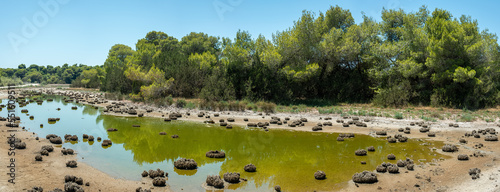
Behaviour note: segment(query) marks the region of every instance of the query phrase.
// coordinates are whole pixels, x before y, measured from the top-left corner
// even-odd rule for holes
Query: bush
[[[458,121],[463,122],[471,122],[475,121],[475,117],[471,114],[467,113],[463,114],[462,114]]]
[[[187,102],[185,106],[185,108],[190,109],[195,109],[196,108],[196,104],[193,102]]]
[[[183,99],[178,99],[176,102],[176,107],[179,108],[184,108],[186,105],[187,104],[185,100]]]
[[[403,119],[403,114],[399,112],[397,112],[394,114],[394,118],[397,119]]]
[[[390,106],[395,107],[400,107],[408,105],[411,95],[410,96],[411,90],[411,86],[409,82],[405,81],[391,87],[385,89],[381,89],[378,94],[374,96],[373,103],[376,105],[386,107]]]
[[[269,102],[268,102],[261,101],[256,104],[259,108],[259,109],[263,111],[263,112],[270,113],[274,112],[276,107],[276,104]]]

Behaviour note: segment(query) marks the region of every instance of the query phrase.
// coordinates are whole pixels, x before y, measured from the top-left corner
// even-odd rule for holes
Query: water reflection
[[[241,172],[241,177],[249,180],[229,187],[235,190],[267,191],[277,184],[288,191],[333,190],[342,188],[355,172],[366,170],[374,170],[377,165],[385,161],[387,154],[394,153],[399,160],[410,156],[413,160],[439,158],[438,154],[429,150],[428,147],[441,145],[441,143],[432,143],[431,146],[422,147],[420,141],[410,140],[406,143],[389,144],[384,140],[362,135],[340,142],[336,141],[338,134],[302,132],[275,130],[267,132],[257,129],[247,129],[235,126],[232,130],[219,126],[179,121],[165,122],[161,119],[129,117],[116,117],[102,114],[95,107],[74,103],[65,103],[62,97],[46,96],[53,99],[53,102],[45,102],[42,106],[29,104],[21,109],[28,109],[31,115],[35,116],[35,120],[27,121],[30,117],[21,116],[23,126],[43,137],[48,134],[54,133],[62,137],[66,134],[76,135],[82,139],[82,134],[94,135],[97,143],[80,140],[84,142],[65,142],[62,146],[77,150],[83,161],[113,176],[120,178],[139,180],[142,170],[161,168],[170,174],[168,183],[174,190],[203,191],[201,185],[209,174],[223,174],[227,172]],[[194,159],[200,167],[196,170],[178,170],[173,167],[173,162],[180,158]],[[205,158],[205,153],[210,150],[220,150],[226,152],[226,158],[222,159]],[[365,149],[369,146],[375,146],[376,152],[369,152],[367,156],[354,156],[354,150]],[[62,118],[55,124],[48,124],[42,129],[38,128],[49,116]],[[328,179],[320,181],[314,179],[313,174],[318,170],[325,171]],[[257,172],[253,173],[244,172],[243,167],[250,163],[257,165]],[[111,140],[114,145],[103,147],[96,137]],[[112,127],[119,130],[115,132],[105,131]],[[172,134],[180,135],[177,139],[170,138]],[[367,161],[366,165],[362,165],[359,161]],[[71,110],[73,106],[77,106],[77,110]],[[138,123],[141,127],[131,127]],[[158,134],[165,131],[167,135]],[[5,116],[3,111],[0,116]]]

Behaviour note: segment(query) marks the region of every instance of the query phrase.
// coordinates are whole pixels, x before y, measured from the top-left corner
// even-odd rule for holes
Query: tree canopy
[[[428,10],[424,5],[416,12],[406,12],[402,9],[394,10],[382,9],[381,22],[366,16],[357,25],[349,10],[337,6],[332,6],[323,13],[303,12],[290,28],[276,32],[270,40],[261,35],[255,36],[244,30],[237,31],[234,39],[216,37],[203,33],[192,32],[179,40],[163,32],[153,30],[137,41],[135,48],[120,44],[112,46],[103,67],[91,67],[71,66],[53,67],[21,64],[17,69],[2,69],[0,74],[32,82],[63,82],[85,87],[99,87],[103,91],[120,92],[138,100],[152,100],[170,95],[181,97],[197,97],[207,100],[266,100],[281,103],[300,100],[317,99],[339,102],[371,102],[384,106],[429,105],[462,108],[479,108],[498,105],[500,100],[500,50],[496,35],[479,29],[478,21],[469,16],[454,17],[450,12],[442,9]]]

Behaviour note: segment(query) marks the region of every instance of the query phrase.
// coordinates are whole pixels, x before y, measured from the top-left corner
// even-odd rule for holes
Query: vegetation
[[[475,109],[499,105],[500,99],[500,50],[496,35],[479,29],[477,21],[468,16],[453,17],[450,12],[438,8],[431,12],[424,6],[417,12],[408,13],[403,10],[383,10],[380,23],[366,16],[357,25],[349,11],[338,6],[331,6],[326,12],[317,14],[307,11],[288,29],[275,33],[270,41],[261,35],[254,39],[247,31],[237,31],[235,40],[210,36],[204,33],[190,33],[179,40],[163,32],[151,31],[136,43],[135,50],[123,44],[114,45],[109,51],[108,56],[102,67],[69,66],[45,68],[33,65],[26,69],[20,65],[19,69],[3,69],[0,74],[11,78],[16,77],[29,82],[62,82],[84,87],[98,87],[103,91],[126,95],[135,100],[174,103],[166,97],[201,98],[200,107],[214,109],[246,109],[270,111],[288,111],[295,112],[308,110],[299,103],[309,106],[325,106],[306,104],[307,101],[322,101],[330,105],[340,102],[370,102],[383,107],[397,107],[425,105],[463,109]],[[400,113],[380,113],[364,110],[361,114],[373,116],[378,115],[402,118],[407,116]],[[414,115],[430,119],[445,118],[430,114]],[[320,109],[321,114],[337,112],[338,108]],[[259,101],[270,101],[281,105],[276,106]],[[193,105],[181,102],[180,106]]]
[[[0,84],[5,86],[9,83],[17,84],[18,85],[24,82],[29,83],[54,84],[69,84],[73,83],[74,86],[82,87],[95,88],[99,87],[105,71],[98,66],[93,67],[81,64],[77,65],[78,64],[70,65],[66,64],[54,67],[50,65],[46,66],[40,66],[33,64],[28,67],[24,64],[20,64],[17,69],[9,68],[0,68]]]

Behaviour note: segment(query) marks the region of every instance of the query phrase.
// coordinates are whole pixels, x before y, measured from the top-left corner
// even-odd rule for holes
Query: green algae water
[[[77,150],[78,161],[84,162],[114,177],[133,180],[141,180],[141,171],[159,168],[169,173],[167,184],[175,191],[205,191],[201,186],[208,175],[218,174],[222,176],[225,172],[239,172],[242,178],[249,180],[228,186],[231,191],[270,191],[276,185],[280,185],[284,191],[342,190],[354,173],[365,170],[374,171],[376,166],[384,162],[396,163],[396,160],[387,160],[386,156],[392,152],[398,159],[411,158],[416,162],[424,160],[429,161],[443,157],[429,148],[439,148],[443,143],[411,139],[406,143],[388,143],[386,140],[365,135],[358,135],[342,142],[336,141],[338,133],[304,132],[285,130],[271,130],[267,132],[260,129],[251,129],[236,126],[232,129],[218,126],[186,121],[165,122],[159,118],[118,117],[101,114],[100,110],[91,106],[74,103],[65,103],[60,96],[46,96],[54,101],[44,101],[41,105],[33,103],[16,109],[17,115],[21,117],[21,126],[43,138],[48,134],[54,133],[62,137],[66,134],[77,135],[80,142],[65,143],[61,146]],[[194,159],[198,164],[198,170],[179,170],[174,168],[173,162],[180,158]],[[109,147],[102,147],[100,142],[89,142],[81,138],[83,134],[92,135],[96,138],[109,139],[114,143]],[[212,159],[204,156],[208,150],[220,150],[226,152],[226,159]],[[370,146],[375,146],[376,152],[368,152],[368,156],[355,156],[354,151],[358,149],[365,149]],[[325,171],[327,180],[315,180],[314,173],[318,170]],[[256,165],[257,172],[247,173],[242,168],[249,163]],[[61,118],[57,122],[49,124],[47,118]],[[117,132],[105,132],[109,128],[117,128]],[[7,110],[0,111],[0,116],[6,116]],[[179,135],[178,139],[170,138],[173,134]],[[28,113],[21,113],[21,109],[28,109]],[[141,127],[132,127],[135,123]],[[167,135],[158,134],[165,131]],[[367,161],[362,166],[361,161]],[[70,107],[77,106],[76,110]],[[28,118],[33,115],[33,119]]]

